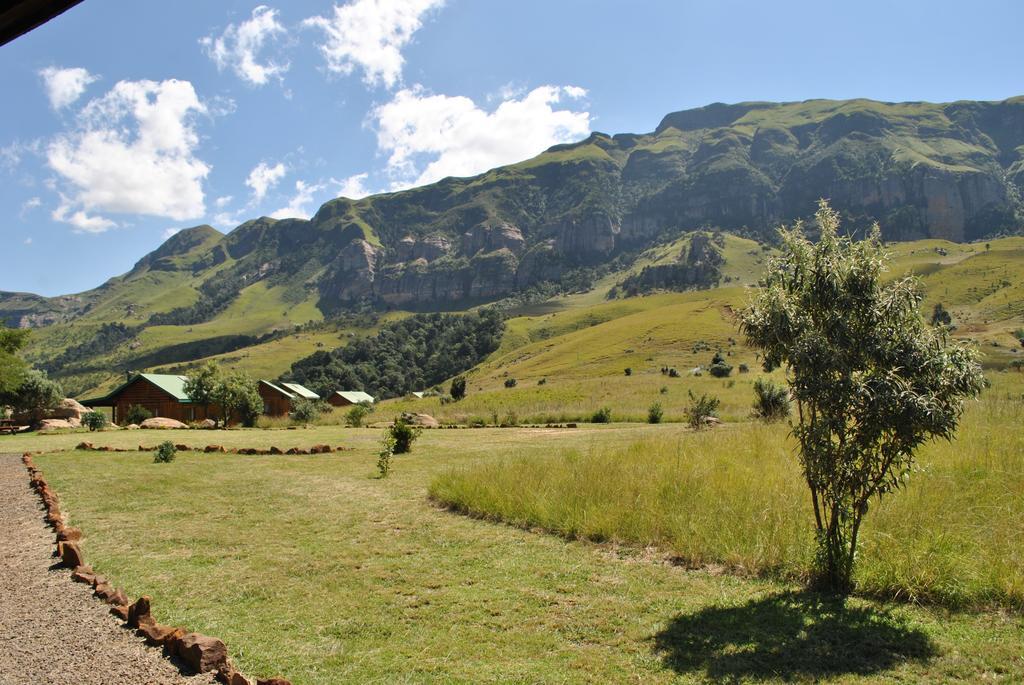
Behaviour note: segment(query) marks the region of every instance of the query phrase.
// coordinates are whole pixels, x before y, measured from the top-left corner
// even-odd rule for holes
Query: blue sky
[[[1024,4],[1015,0],[866,2],[829,2],[529,0],[379,0],[256,2],[193,0],[162,2],[87,0],[57,19],[0,49],[0,90],[5,96],[0,123],[0,290],[24,290],[50,295],[81,291],[123,272],[177,229],[208,222],[224,232],[259,215],[307,216],[338,194],[356,196],[428,182],[449,175],[468,175],[534,155],[552,144],[584,138],[593,129],[610,133],[651,131],[666,113],[719,101],[868,97],[883,100],[1002,99],[1024,93],[1024,65],[1019,48]]]

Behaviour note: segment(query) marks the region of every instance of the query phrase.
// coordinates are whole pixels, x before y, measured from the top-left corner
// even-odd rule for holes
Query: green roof
[[[182,403],[192,403],[191,398],[185,393],[184,386],[188,378],[184,376],[165,374],[154,374],[144,373],[133,376],[127,381],[113,390],[104,397],[85,400],[81,403],[86,406],[107,406],[112,399],[130,385],[141,378],[150,382]]]

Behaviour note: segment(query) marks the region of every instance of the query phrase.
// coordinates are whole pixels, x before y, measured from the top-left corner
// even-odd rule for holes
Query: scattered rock
[[[150,597],[145,595],[128,607],[127,623],[129,627],[138,628],[141,620],[144,620],[150,616]]]
[[[187,429],[187,425],[180,421],[164,417],[153,417],[143,421],[139,427],[143,429]]]
[[[203,420],[196,423],[195,427],[199,429],[215,429],[217,424],[214,420],[208,418]]]
[[[176,444],[174,448],[178,451],[190,451],[190,449],[187,445],[183,444]]]
[[[115,605],[110,608],[110,613],[123,621],[127,621],[129,609],[127,605]]]
[[[80,549],[76,543],[72,542],[60,542],[58,545],[58,554],[61,558],[64,565],[71,568],[77,568],[84,565],[84,558]]]
[[[189,633],[177,640],[177,650],[180,657],[197,672],[204,672],[217,670],[226,665],[227,655],[225,644],[219,639],[196,633]]]
[[[310,448],[310,454],[319,454],[328,453],[332,452],[332,448],[326,444],[322,444],[316,445]]]
[[[133,423],[125,425],[123,429],[130,430],[137,430],[141,427],[137,424]]]
[[[222,453],[226,452],[225,448],[220,445],[207,445],[204,450],[205,453],[212,453],[217,452]]]
[[[91,566],[87,565],[80,565],[73,570],[72,579],[77,582],[86,583],[92,585],[96,576]]]
[[[162,625],[155,622],[151,617],[147,617],[145,620],[141,621],[137,631],[139,635],[145,638],[146,643],[154,646],[158,646],[170,642],[179,643],[186,633],[184,629],[176,627]]]
[[[57,541],[62,542],[66,541],[75,542],[81,540],[83,534],[79,528],[62,526],[60,530],[57,531]]]
[[[274,455],[279,455],[283,454],[283,451],[279,448],[275,446],[271,446],[269,450],[269,454]]]
[[[93,450],[94,448],[93,444],[89,442],[83,441],[76,446],[75,450],[87,450],[85,451]]]
[[[282,678],[275,677],[268,679],[257,679],[257,685],[291,685],[290,681]]]

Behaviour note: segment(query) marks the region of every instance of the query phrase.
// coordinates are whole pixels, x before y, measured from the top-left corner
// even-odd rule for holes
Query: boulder
[[[321,454],[333,452],[331,446],[326,444],[321,444],[319,445],[315,445],[310,448],[310,454]]]
[[[89,451],[94,449],[93,444],[89,442],[83,441],[76,446],[75,450],[82,450]]]
[[[40,421],[38,430],[41,432],[50,431],[72,429],[79,428],[81,425],[78,419],[70,418],[72,419],[44,419]]]
[[[279,448],[275,446],[271,446],[269,449],[269,454],[274,455],[279,455],[283,454],[283,451]]]
[[[141,427],[137,424],[133,423],[125,425],[123,429],[130,430],[137,430]]]
[[[204,450],[205,453],[212,453],[216,452],[223,453],[226,451],[224,447],[220,445],[207,445]]]
[[[110,613],[125,622],[128,618],[128,610],[129,610],[127,605],[115,605],[110,608]]]
[[[207,418],[193,424],[193,427],[199,429],[214,429],[218,426],[214,420]]]
[[[143,421],[139,427],[143,429],[186,429],[189,427],[182,422],[172,419],[164,417],[153,417]]]
[[[61,401],[57,407],[49,412],[47,418],[64,419],[74,419],[80,422],[84,414],[88,413],[92,410],[71,398],[66,398]]]
[[[226,645],[219,639],[196,633],[188,633],[181,637],[177,642],[178,655],[194,670],[201,673],[220,669],[227,665],[227,654]]]
[[[426,428],[438,428],[440,425],[436,419],[428,414],[420,413],[402,412],[402,419],[408,423]]]

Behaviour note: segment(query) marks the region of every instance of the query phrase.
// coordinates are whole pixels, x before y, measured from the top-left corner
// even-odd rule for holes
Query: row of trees
[[[345,346],[329,352],[319,351],[293,364],[283,380],[301,383],[324,397],[338,389],[363,390],[379,398],[395,397],[436,385],[476,365],[498,347],[504,326],[500,313],[492,308],[466,314],[435,313],[418,315],[385,324],[375,336],[356,339]]]
[[[194,403],[201,405],[209,416],[211,407],[215,408],[219,416],[215,419],[224,427],[236,419],[247,427],[254,426],[263,409],[263,401],[258,392],[258,383],[244,372],[223,373],[218,365],[212,362],[208,362],[187,377],[184,389]]]

